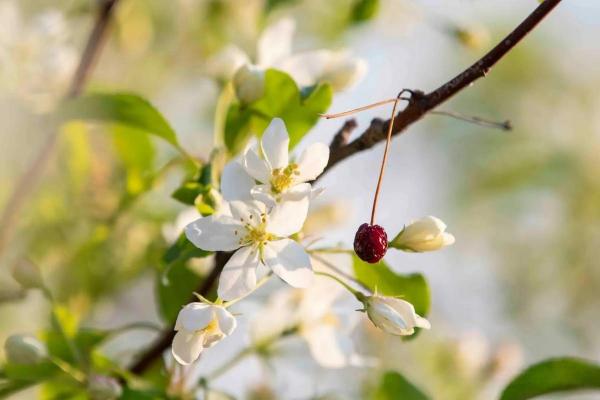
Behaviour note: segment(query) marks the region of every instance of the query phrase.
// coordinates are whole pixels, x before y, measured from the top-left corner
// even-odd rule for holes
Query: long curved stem
[[[390,143],[391,141],[392,133],[396,111],[397,105],[404,91],[401,91],[395,99],[392,111],[391,118],[388,129],[387,137],[385,147],[381,165],[377,184],[375,192],[373,201],[371,214],[370,225],[374,225],[375,217],[376,210],[385,168],[387,161]]]

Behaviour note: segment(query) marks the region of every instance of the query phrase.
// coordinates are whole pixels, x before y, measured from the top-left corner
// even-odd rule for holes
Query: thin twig
[[[44,167],[53,153],[55,148],[59,133],[57,129],[48,134],[38,153],[26,170],[20,177],[13,190],[0,217],[0,255],[10,240],[16,223],[18,219],[18,215],[25,202],[27,197],[34,189],[38,180],[42,174]],[[115,6],[118,0],[102,0],[94,27],[89,37],[84,51],[67,93],[67,98],[73,98],[78,96],[84,88],[95,61],[105,40],[107,29]]]
[[[413,91],[411,101],[405,109],[399,112],[393,125],[392,134],[397,134],[421,118],[427,113],[480,77],[485,76],[492,66],[504,56],[534,28],[561,0],[545,0],[512,32],[486,55],[456,77],[428,95],[418,91]],[[391,121],[383,121],[379,119],[374,119],[370,126],[360,137],[346,145],[331,149],[330,157],[325,172],[341,161],[360,151],[365,150],[386,138],[386,129]],[[146,371],[162,354],[171,344],[174,334],[173,327],[169,327],[157,341],[144,352],[137,362],[130,368],[131,372],[140,374]],[[222,253],[218,252],[214,267],[209,275],[203,282],[203,287],[196,291],[205,296],[212,288],[231,253]]]

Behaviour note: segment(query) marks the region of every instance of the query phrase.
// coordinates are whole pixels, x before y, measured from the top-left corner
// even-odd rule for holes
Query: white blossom
[[[283,120],[274,117],[262,136],[259,148],[251,148],[247,150],[241,161],[232,161],[225,167],[221,180],[221,190],[226,200],[246,200],[254,198],[270,205],[284,201],[298,201],[311,195],[312,189],[310,182],[315,179],[322,173],[328,162],[329,156],[329,147],[322,143],[314,143],[301,153],[297,161],[290,161],[289,152],[289,136]]]
[[[220,276],[218,291],[219,297],[225,300],[231,300],[246,295],[256,287],[258,272],[269,269],[292,286],[303,288],[309,286],[312,281],[313,275],[310,259],[303,247],[289,237],[301,230],[308,211],[308,197],[297,201],[280,203],[268,210],[264,203],[257,201],[234,201],[229,204],[231,215],[217,215],[201,218],[187,226],[185,230],[188,239],[201,249],[209,251],[235,251],[225,266]]]
[[[429,216],[408,224],[391,242],[389,246],[403,250],[417,252],[424,252],[437,250],[454,243],[455,239],[452,234],[445,232],[447,226],[439,219],[433,216]]]
[[[11,0],[0,1],[0,84],[27,102],[38,112],[48,112],[64,92],[72,75],[77,63],[77,51],[69,42],[67,26],[63,14],[55,10],[49,10],[35,16],[30,20],[24,19],[16,2]]]
[[[402,336],[407,335],[413,335],[415,327],[430,329],[430,324],[428,320],[420,316],[416,313],[413,305],[406,301],[398,298],[382,296],[376,294],[366,298],[364,302],[365,308],[368,316],[375,326],[389,334]]]
[[[175,329],[177,332],[173,340],[172,347],[172,356],[181,364],[188,365],[197,360],[204,348],[209,348],[228,336],[235,330],[237,323],[234,316],[222,306],[196,302],[187,305],[181,310],[176,320]]]
[[[264,71],[269,68],[279,69],[291,75],[300,85],[309,86],[324,82],[332,83],[333,89],[339,91],[348,89],[362,79],[366,73],[367,67],[365,60],[353,57],[348,51],[342,50],[337,51],[324,49],[301,52],[293,54],[292,49],[293,38],[295,31],[295,22],[288,18],[283,18],[264,29],[257,43],[257,57],[253,66],[254,71]],[[250,59],[242,50],[234,46],[228,46],[210,60],[209,65],[220,66],[220,73],[215,76],[223,80],[231,79],[235,72],[233,67],[237,64],[238,68]],[[214,77],[218,69],[211,66],[210,71]]]

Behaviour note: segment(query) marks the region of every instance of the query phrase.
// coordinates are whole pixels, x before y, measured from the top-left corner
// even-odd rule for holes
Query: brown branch
[[[397,134],[422,117],[428,112],[477,79],[485,75],[494,64],[499,60],[510,50],[550,12],[561,0],[546,0],[498,45],[477,62],[449,82],[427,95],[419,91],[413,91],[409,105],[396,116],[392,132]],[[357,123],[353,120],[348,120],[336,134],[330,146],[330,159],[325,171],[331,169],[335,164],[356,153],[369,148],[385,139],[390,120],[374,119],[368,129],[358,138],[346,145],[348,138]],[[130,369],[132,373],[141,374],[148,370],[170,345],[174,335],[173,327],[169,327],[140,357]],[[230,255],[226,253],[217,252],[213,269],[197,292],[206,296],[211,290]]]
[[[53,130],[46,138],[39,151],[25,172],[21,175],[12,192],[0,217],[0,255],[11,238],[18,215],[25,202],[26,197],[31,193],[45,166],[53,152],[59,135],[58,130]],[[71,98],[78,97],[86,83],[95,61],[105,40],[107,28],[115,6],[118,0],[103,0],[98,11],[94,27],[90,35],[76,71],[74,75],[66,97]]]
[[[562,0],[545,0],[515,29],[509,34],[497,45],[479,60],[454,78],[430,93],[426,94],[420,91],[414,91],[412,98],[407,107],[397,114],[392,131],[394,135],[400,134],[408,127],[454,95],[478,79],[487,75],[492,67],[541,22],[544,17],[549,14]],[[390,120],[374,119],[366,130],[355,140],[344,146],[331,149],[328,166],[325,171],[329,170],[338,163],[356,153],[370,148],[385,139]]]
[[[357,127],[357,123],[355,119],[346,120],[344,124],[340,129],[335,135],[330,145],[330,149],[333,149],[345,146],[348,142],[351,134]]]

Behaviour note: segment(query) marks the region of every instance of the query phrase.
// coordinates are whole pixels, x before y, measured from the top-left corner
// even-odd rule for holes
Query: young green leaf
[[[315,87],[303,95],[293,79],[285,73],[274,69],[268,69],[265,75],[265,93],[259,100],[244,106],[237,102],[233,103],[230,107],[226,117],[224,133],[224,142],[228,150],[234,155],[242,150],[252,134],[261,135],[273,118],[279,117],[284,120],[290,136],[290,149],[300,142],[303,137],[317,122],[320,114],[325,112],[331,103],[333,90],[329,84],[322,84]]]
[[[395,400],[399,399],[404,400],[429,400],[428,396],[410,382],[403,376],[397,372],[389,371],[383,375],[379,385],[372,396],[372,400]]]
[[[582,359],[566,357],[546,360],[531,366],[521,373],[508,384],[502,393],[500,400],[523,400],[546,394],[553,393],[586,389],[595,389],[600,390],[600,365]]]

